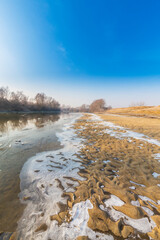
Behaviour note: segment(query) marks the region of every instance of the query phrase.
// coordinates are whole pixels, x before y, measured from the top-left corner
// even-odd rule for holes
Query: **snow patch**
[[[108,160],[104,160],[102,161],[106,164],[112,161]]]
[[[139,219],[134,219],[129,217],[121,212],[118,211],[113,208],[113,206],[121,206],[125,203],[117,197],[116,197],[112,195],[111,194],[111,198],[105,201],[105,207],[102,205],[100,205],[101,210],[106,211],[109,215],[114,221],[117,221],[122,218],[125,224],[130,226],[134,228],[135,229],[140,232],[145,233],[152,231],[152,230],[156,225],[154,221],[151,218],[149,219],[146,217]],[[132,201],[133,205],[134,204],[136,203]]]
[[[160,161],[160,153],[156,153],[158,154],[154,154],[154,158]]]
[[[144,201],[149,201],[155,204],[156,204],[156,202],[149,198],[145,196],[139,195],[138,196],[139,198]]]
[[[106,207],[115,206],[120,206],[124,205],[124,201],[121,200],[121,199],[114,195],[111,195],[110,198],[105,201],[105,205]]]
[[[129,188],[133,190],[137,189],[134,187],[136,186],[130,186]]]
[[[140,207],[140,204],[138,200],[134,201],[131,201],[131,204],[134,206]]]
[[[160,176],[160,174],[159,174],[155,172],[152,173],[152,174],[154,178],[156,178]]]
[[[130,183],[143,187],[147,187],[145,185],[137,183],[133,181],[130,181]]]

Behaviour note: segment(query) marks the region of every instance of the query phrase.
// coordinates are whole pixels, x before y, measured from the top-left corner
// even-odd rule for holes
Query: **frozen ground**
[[[63,191],[68,192],[73,192],[78,183],[77,181],[72,181],[72,178],[83,180],[77,173],[82,166],[78,159],[75,155],[82,146],[81,141],[83,140],[76,136],[74,129],[73,130],[72,125],[76,120],[78,115],[73,115],[73,117],[68,119],[68,123],[64,124],[62,131],[57,134],[59,140],[64,147],[59,150],[41,153],[29,159],[25,164],[20,174],[21,184],[21,192],[20,197],[23,202],[28,203],[18,225],[18,230],[19,238],[25,240],[46,240],[50,239],[63,240],[71,240],[81,235],[85,235],[92,239],[104,239],[113,240],[113,237],[105,234],[96,233],[86,226],[89,218],[88,209],[94,208],[89,200],[88,200],[75,204],[70,211],[71,219],[70,223],[65,222],[59,227],[57,221],[51,221],[50,216],[57,214],[60,210],[58,206],[59,201],[60,202],[66,205],[67,199],[62,196]],[[45,231],[36,231],[40,226],[44,226],[45,223]],[[68,187],[68,183],[73,184],[73,187]],[[61,183],[61,187],[59,187],[59,182]],[[64,178],[69,177],[70,179]]]
[[[72,127],[78,116],[73,115],[73,119],[69,118],[67,123],[63,125],[63,130],[57,134],[59,140],[64,147],[59,150],[41,153],[29,159],[25,164],[20,175],[21,181],[21,192],[20,196],[21,200],[26,202],[27,206],[21,219],[18,226],[18,231],[20,239],[27,240],[33,239],[36,240],[46,240],[50,239],[63,240],[71,240],[75,239],[79,236],[88,236],[90,239],[109,240],[115,239],[110,235],[95,232],[88,227],[87,224],[89,217],[88,209],[92,209],[93,205],[89,199],[75,204],[69,211],[70,215],[70,222],[64,221],[59,227],[57,221],[51,221],[50,216],[57,214],[60,210],[58,206],[59,201],[60,202],[66,205],[67,199],[62,196],[63,191],[68,192],[73,192],[78,183],[77,181],[73,181],[72,178],[79,180],[83,180],[78,174],[79,169],[82,168],[81,163],[75,154],[83,147],[82,142],[83,139],[76,136],[75,131]],[[115,222],[122,218],[125,224],[132,227],[139,232],[146,233],[151,231],[156,225],[154,221],[150,217],[154,214],[149,208],[141,206],[146,213],[150,216],[139,219],[133,219],[129,217],[121,212],[114,209],[114,206],[122,206],[125,204],[121,199],[114,195],[112,195],[104,202],[104,206],[100,204],[100,209],[106,212]],[[94,121],[96,125],[101,125],[106,128],[104,132],[116,138],[122,139],[127,138],[131,143],[133,139],[137,139],[160,146],[160,142],[142,134],[134,132],[124,128],[102,120],[97,115],[93,115],[89,121]],[[130,181],[134,186],[129,187],[134,190],[137,184],[145,189],[145,185]],[[139,195],[139,199],[146,201],[154,201],[144,196]],[[46,231],[35,231],[45,223]],[[134,206],[140,207],[139,200],[130,202]],[[160,154],[155,155],[155,159],[160,159]],[[158,176],[154,171],[153,175],[156,179]],[[69,188],[68,183],[73,185]],[[103,184],[100,188],[104,188]],[[106,163],[111,162],[107,160]]]

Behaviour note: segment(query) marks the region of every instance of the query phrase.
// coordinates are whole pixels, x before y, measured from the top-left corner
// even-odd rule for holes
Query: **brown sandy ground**
[[[128,115],[135,116],[139,116],[151,118],[160,118],[160,106],[139,106],[137,107],[120,108],[115,108],[108,111],[107,112],[107,113],[116,114]]]
[[[160,205],[156,204],[160,197],[160,188],[156,185],[160,183],[160,177],[154,178],[151,173],[156,172],[160,174],[160,163],[152,156],[160,151],[160,147],[133,138],[131,142],[126,139],[118,139],[103,132],[106,128],[106,127],[98,125],[94,122],[87,121],[91,118],[89,115],[85,115],[74,125],[78,136],[87,139],[84,142],[84,146],[78,154],[78,156],[84,168],[79,171],[79,175],[85,178],[85,181],[79,181],[79,186],[75,188],[75,192],[64,193],[64,196],[68,196],[67,206],[62,205],[59,214],[50,217],[53,220],[57,220],[60,225],[64,221],[71,221],[68,208],[71,209],[73,205],[82,201],[89,199],[93,205],[93,209],[89,209],[89,217],[88,226],[95,231],[112,234],[115,239],[148,239],[151,237],[156,240],[160,239]],[[130,226],[125,224],[122,218],[117,221],[113,220],[107,211],[103,211],[99,206],[105,206],[104,202],[111,197],[112,194],[120,198],[124,202],[124,206],[114,206],[113,208],[118,211],[133,219],[140,219],[145,217],[149,218],[150,217],[143,207],[146,207],[154,212],[151,218],[155,223],[156,227],[152,231],[145,234],[137,231]],[[139,197],[140,195],[150,198],[150,200],[143,200]],[[134,206],[130,201],[137,201],[140,206]],[[77,239],[88,239],[87,236],[82,236]],[[136,184],[129,182],[131,181],[138,183]],[[142,186],[137,184],[144,184]]]

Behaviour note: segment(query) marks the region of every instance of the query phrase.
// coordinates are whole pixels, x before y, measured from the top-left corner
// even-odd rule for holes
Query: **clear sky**
[[[160,0],[0,0],[0,86],[9,86],[11,90],[23,90],[23,92],[31,96],[38,92],[44,92],[58,100],[63,104],[69,104],[73,106],[77,106],[86,103],[90,103],[97,98],[104,98],[108,104],[114,107],[127,106],[132,103],[143,101],[149,105],[160,105]]]

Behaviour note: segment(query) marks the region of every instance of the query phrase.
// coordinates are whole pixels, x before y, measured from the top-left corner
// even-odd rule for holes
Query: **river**
[[[38,153],[49,151],[57,150],[63,147],[56,134],[61,131],[65,123],[70,121],[75,115],[70,114],[51,114],[1,114],[0,117],[0,232],[14,232],[17,227],[17,222],[20,218],[24,210],[26,205],[21,203],[19,195],[20,191],[20,173],[23,166],[26,161],[30,158],[34,156]]]

